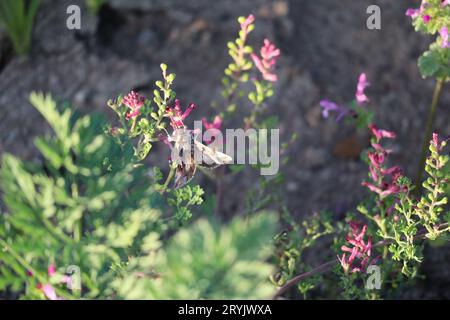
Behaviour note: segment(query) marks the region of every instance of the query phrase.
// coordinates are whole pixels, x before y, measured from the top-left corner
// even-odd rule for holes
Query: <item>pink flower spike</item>
[[[361,73],[358,80],[357,89],[355,94],[356,98],[357,101],[359,105],[363,105],[365,103],[369,102],[369,100],[367,96],[366,96],[364,92],[365,90],[370,84],[367,80],[367,77],[365,73]]]
[[[450,48],[449,35],[448,28],[446,27],[442,27],[439,32],[441,37],[441,48]]]
[[[273,72],[276,62],[279,57],[281,53],[279,49],[274,46],[276,45],[271,44],[269,40],[265,38],[264,44],[260,51],[261,58],[252,52],[251,57],[256,67],[261,73],[264,79],[271,82],[275,82],[278,80],[277,75]]]
[[[131,111],[126,114],[126,119],[129,120],[135,118],[140,114],[140,110],[143,105],[144,105],[145,99],[144,97],[133,91],[130,92],[130,93],[123,98],[123,104],[128,107]]]
[[[352,221],[350,221],[349,224],[351,230],[350,234],[346,236],[346,242],[353,246],[351,248],[345,245],[340,248],[344,252],[341,257],[337,256],[346,274],[351,269],[351,273],[358,272],[365,272],[367,264],[371,255],[372,244],[372,240],[369,235],[367,243],[364,242],[364,237],[367,231],[367,225]],[[346,260],[346,252],[350,252],[350,257]]]
[[[56,268],[54,264],[50,264],[48,267],[48,274],[50,277],[54,276],[56,272]]]

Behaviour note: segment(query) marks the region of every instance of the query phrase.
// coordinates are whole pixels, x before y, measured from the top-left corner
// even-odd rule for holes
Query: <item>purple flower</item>
[[[420,14],[420,10],[419,9],[409,8],[408,8],[405,14],[407,16],[411,17],[413,19],[417,18]]]
[[[442,27],[439,32],[441,37],[441,48],[450,48],[449,37],[448,28],[446,27]]]
[[[340,106],[333,102],[325,99],[320,101],[320,105],[323,109],[322,111],[322,115],[324,118],[328,118],[330,114],[330,111],[334,111],[338,113],[338,114],[336,118],[337,123],[339,121],[349,113],[349,110],[341,106]]]
[[[359,105],[363,105],[365,103],[369,102],[369,100],[367,96],[366,96],[364,92],[365,88],[369,86],[370,85],[368,81],[367,82],[367,77],[365,73],[361,73],[358,80],[357,88],[355,96],[356,96],[356,99]]]

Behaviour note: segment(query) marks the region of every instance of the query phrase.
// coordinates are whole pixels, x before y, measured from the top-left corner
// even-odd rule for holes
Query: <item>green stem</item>
[[[161,193],[165,193],[167,189],[169,184],[173,177],[175,172],[175,169],[172,165],[169,172],[169,173],[163,186]]]
[[[429,142],[431,138],[434,124],[436,116],[436,111],[439,100],[442,92],[442,88],[444,83],[444,79],[438,79],[436,82],[429,114],[426,126],[424,139],[423,141],[421,155],[418,170],[416,182],[416,193],[419,195],[422,187],[422,182],[424,167],[425,167],[426,157],[428,150]]]

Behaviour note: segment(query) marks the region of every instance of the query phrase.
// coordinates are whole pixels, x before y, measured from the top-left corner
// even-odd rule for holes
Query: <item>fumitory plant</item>
[[[431,138],[440,98],[443,91],[443,87],[450,81],[450,45],[449,40],[450,18],[450,2],[446,0],[422,0],[421,4],[419,8],[411,8],[407,10],[406,15],[411,17],[413,25],[416,31],[431,35],[437,35],[434,42],[430,45],[429,49],[421,55],[418,61],[418,65],[421,73],[424,78],[431,77],[436,80],[435,87],[424,134],[421,157],[419,163],[418,172],[416,180],[416,188],[418,192],[421,187],[422,179],[425,163],[428,142]]]
[[[370,82],[365,72],[358,77],[354,101],[344,105],[327,99],[320,102],[324,119],[336,114],[336,122],[345,121],[370,134],[371,138],[361,156],[369,172],[360,187],[367,191],[367,196],[339,222],[330,212],[317,212],[302,221],[295,221],[281,189],[284,179],[282,173],[251,179],[235,217],[221,224],[225,192],[233,186],[229,181],[244,174],[251,175],[266,164],[253,162],[249,167],[230,163],[232,158],[216,148],[217,143],[224,145],[230,141],[220,141],[218,132],[231,125],[239,124],[246,129],[268,129],[278,127],[278,118],[265,115],[278,83],[277,64],[282,52],[268,39],[263,39],[257,51],[252,45],[251,34],[255,27],[255,16],[238,17],[239,30],[237,38],[227,44],[230,62],[223,72],[221,98],[211,103],[211,109],[204,105],[198,106],[175,93],[175,75],[164,62],[160,66],[162,78],[156,82],[153,92],[131,92],[106,102],[118,118],[112,123],[95,114],[84,116],[72,111],[69,105],[60,105],[50,95],[32,93],[29,100],[50,126],[52,133],[35,139],[40,161],[28,162],[8,154],[3,157],[0,172],[0,183],[5,210],[0,215],[0,288],[2,296],[29,299],[219,299],[308,298],[312,297],[373,299],[395,297],[396,290],[418,276],[425,246],[429,241],[448,240],[450,216],[446,192],[450,176],[447,140],[435,132],[426,139],[424,167],[427,177],[419,189],[403,172],[400,166],[391,164],[389,143],[397,135],[376,125],[374,109],[366,92]],[[438,35],[436,41],[420,59],[419,64],[423,74],[437,78],[437,90],[431,108],[435,110],[442,87],[449,79],[449,47],[448,42],[449,2],[430,0],[407,12],[418,30]],[[157,143],[170,153],[170,158],[160,165],[153,161]],[[279,148],[283,165],[291,160],[284,153],[297,140],[294,135]],[[195,119],[216,134],[198,137],[198,130],[190,124]],[[196,162],[188,147],[198,149],[214,163]],[[197,173],[212,181],[211,188],[201,187],[194,178]],[[308,261],[311,256],[329,261],[314,266]],[[205,116],[208,110],[214,112],[212,119]]]

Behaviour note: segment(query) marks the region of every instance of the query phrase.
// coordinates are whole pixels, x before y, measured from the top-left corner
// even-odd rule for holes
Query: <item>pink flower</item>
[[[278,80],[277,75],[273,72],[276,62],[280,55],[280,50],[270,43],[269,39],[264,39],[264,46],[260,50],[261,58],[252,52],[251,56],[254,63],[257,68],[261,73],[264,79],[268,81],[275,82]]]
[[[424,23],[428,23],[431,19],[431,16],[429,15],[424,15],[422,18],[424,22]]]
[[[370,85],[368,81],[365,73],[361,73],[358,80],[357,88],[355,96],[356,96],[356,99],[359,105],[363,105],[365,103],[369,102],[369,100],[367,96],[366,96],[364,92],[366,87],[367,87]]]
[[[405,14],[407,16],[411,17],[413,19],[417,18],[420,14],[420,10],[418,9],[408,8]]]
[[[362,185],[366,187],[371,191],[377,193],[382,199],[390,195],[400,193],[406,191],[403,187],[398,186],[397,182],[401,174],[401,169],[398,165],[390,168],[385,168],[385,160],[390,151],[383,148],[379,143],[382,138],[395,138],[395,133],[377,128],[375,125],[371,124],[369,127],[376,140],[371,142],[373,150],[368,152],[367,154],[369,161],[369,171],[372,182],[363,181]]]
[[[409,16],[413,19],[415,19],[421,15],[422,15],[424,11],[428,5],[427,0],[422,0],[422,2],[419,8],[419,9],[410,8],[406,10],[406,15]],[[423,17],[424,22],[427,23],[431,18],[431,16],[426,17],[428,18]]]
[[[444,6],[450,5],[450,0],[441,0],[441,7],[446,7]]]
[[[50,277],[54,276],[56,272],[56,268],[54,264],[50,264],[48,267],[48,274]]]
[[[446,27],[442,27],[439,32],[441,37],[441,48],[450,48],[449,37],[448,28]]]
[[[46,297],[50,300],[62,300],[62,298],[57,296],[56,292],[54,288],[51,284],[47,283],[43,285],[39,282],[36,287],[37,289],[42,291]],[[53,263],[48,266],[47,270],[49,278],[55,277],[56,273],[56,267]],[[61,283],[64,283],[69,284],[71,281],[71,277],[66,275],[65,274],[62,278]],[[32,277],[33,273],[27,271],[28,275]]]
[[[196,106],[192,103],[190,103],[187,109],[183,112],[182,111],[179,100],[177,98],[175,101],[175,107],[172,108],[170,107],[166,109],[166,116],[170,118],[172,127],[175,129],[181,128],[185,127],[183,122],[186,118]]]
[[[131,111],[126,114],[126,118],[127,120],[135,118],[139,116],[141,107],[144,105],[145,100],[146,99],[133,91],[130,92],[130,93],[123,98],[123,104],[128,107]]]
[[[438,135],[437,133],[433,133],[432,140],[431,138],[430,144],[434,146],[436,148],[437,152],[441,152],[442,150],[445,146],[448,140],[449,142],[450,138],[445,139],[441,140],[440,140]]]
[[[220,129],[222,125],[222,120],[220,116],[216,116],[211,124],[205,119],[207,118],[202,118],[202,122],[206,130],[212,130],[212,131],[216,130],[220,130]],[[214,134],[212,134],[210,140],[204,141],[205,144],[211,144],[214,140],[215,142],[216,137]]]
[[[377,128],[374,124],[370,124],[369,127],[369,128],[374,136],[375,136],[377,142],[378,142],[383,138],[387,138],[392,139],[396,138],[396,134],[393,132],[380,129]],[[380,148],[378,144],[376,148]]]
[[[372,259],[369,264],[369,261],[371,257],[372,241],[371,237],[369,235],[367,242],[364,241],[364,237],[367,231],[367,225],[361,225],[361,223],[351,221],[349,224],[351,230],[350,234],[346,236],[346,240],[349,245],[344,245],[340,248],[344,253],[340,256],[338,258],[343,268],[345,273],[352,272],[365,272],[367,266],[375,264],[378,258]],[[348,252],[349,256],[347,257]]]
[[[42,290],[46,297],[50,300],[62,300],[62,298],[57,296],[55,289],[49,284],[45,284],[42,288]]]
[[[205,119],[207,118],[202,118],[202,122],[206,130],[213,129],[218,129],[220,130],[222,124],[222,120],[220,116],[216,116],[213,121],[214,122],[210,123]]]

